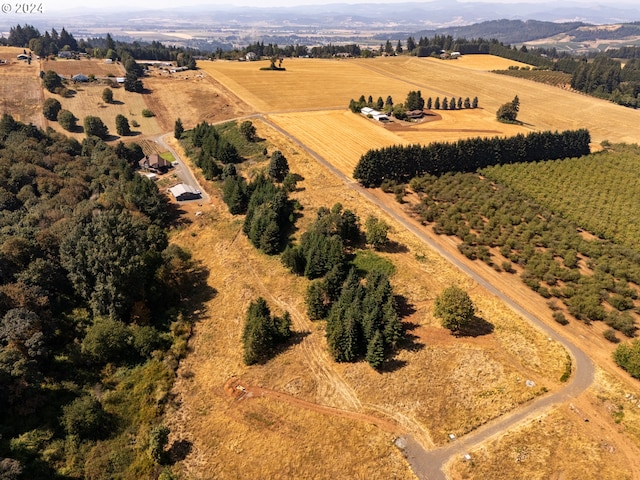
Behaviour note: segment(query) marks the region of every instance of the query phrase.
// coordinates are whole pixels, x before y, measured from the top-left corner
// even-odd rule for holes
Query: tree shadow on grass
[[[405,296],[399,295],[393,296],[397,306],[397,311],[401,318],[405,318],[417,312],[413,304],[410,304]]]
[[[304,331],[298,332],[293,330],[290,337],[285,342],[278,344],[273,347],[272,353],[261,358],[256,362],[256,365],[264,365],[277,356],[286,351],[290,348],[301,343],[311,332],[309,331]]]
[[[401,350],[405,350],[411,352],[417,352],[425,348],[425,345],[419,341],[419,337],[410,332],[416,329],[419,325],[412,322],[403,322],[403,336],[398,342],[394,354]],[[385,360],[378,370],[382,372],[390,373],[399,370],[407,365],[407,361],[398,359],[392,356],[385,359]]]
[[[180,204],[171,202],[167,204],[168,215],[168,219],[169,225],[173,228],[182,227],[192,223],[192,220],[188,217],[188,213],[182,209]]]
[[[185,460],[187,456],[191,453],[193,445],[189,440],[183,439],[174,442],[167,451],[167,455],[171,464],[175,464],[176,462]]]
[[[388,241],[385,245],[380,248],[379,251],[390,253],[407,253],[409,250],[406,245],[400,243],[395,241]]]
[[[477,316],[474,316],[473,320],[467,325],[460,329],[456,334],[456,336],[461,337],[473,337],[473,338],[486,335],[493,333],[495,328],[493,324],[482,318]]]

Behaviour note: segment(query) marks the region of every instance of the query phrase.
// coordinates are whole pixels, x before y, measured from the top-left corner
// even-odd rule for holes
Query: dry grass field
[[[115,138],[119,138],[116,133],[115,118],[119,113],[128,118],[133,136],[122,138],[122,140],[133,140],[140,135],[155,135],[166,132],[161,127],[157,117],[142,117],[142,110],[147,108],[153,111],[154,107],[147,95],[129,92],[125,91],[122,87],[113,89],[114,103],[108,104],[102,100],[102,93],[105,88],[109,88],[105,84],[97,82],[95,83],[80,83],[70,86],[76,93],[70,98],[63,98],[45,91],[46,97],[52,97],[59,100],[63,108],[72,112],[78,119],[78,125],[82,126],[84,117],[91,115],[100,117],[108,128],[109,134]],[[49,121],[48,125],[57,131],[80,139],[85,137],[80,128],[77,132],[67,132],[56,121]],[[138,122],[138,127],[131,125],[134,120]]]
[[[29,65],[24,61],[17,61],[16,55],[23,53],[23,49],[12,47],[0,47],[0,59],[7,60],[7,64],[0,64],[0,114],[8,113],[18,120],[25,123],[32,123],[38,127],[43,127],[42,106],[42,92],[38,75],[39,71],[37,61]]]
[[[125,72],[124,67],[120,64],[116,62],[108,64],[102,59],[91,59],[87,58],[75,59],[59,59],[61,58],[50,59],[46,58],[41,61],[41,70],[45,71],[52,70],[66,78],[79,74],[89,75],[92,74],[97,77],[118,76],[124,76]]]
[[[453,458],[447,468],[450,479],[455,480],[486,478],[504,480],[516,478],[581,480],[586,479],[613,479],[628,480],[640,478],[640,464],[637,460],[637,440],[634,445],[624,442],[614,432],[638,428],[640,413],[640,401],[636,395],[623,388],[601,369],[597,374],[596,385],[589,394],[578,400],[564,404],[520,427],[469,452],[471,461],[460,458]]]
[[[189,478],[247,478],[275,476],[279,464],[290,466],[283,478],[412,478],[399,452],[392,445],[392,435],[367,423],[307,411],[283,401],[238,399],[225,395],[224,384],[233,377],[242,385],[269,388],[310,402],[373,415],[396,422],[401,430],[413,432],[425,446],[445,443],[448,433],[462,434],[539,394],[543,387],[554,392],[560,385],[558,380],[565,367],[565,351],[537,331],[390,220],[394,227],[393,240],[407,248],[397,253],[382,254],[397,266],[392,282],[414,311],[406,319],[410,341],[396,356],[389,369],[380,375],[365,364],[335,364],[327,355],[322,322],[310,322],[305,315],[304,294],[308,281],[288,274],[277,258],[258,254],[241,233],[241,221],[232,219],[218,197],[210,207],[197,207],[205,213],[173,235],[172,240],[190,249],[211,273],[210,284],[217,292],[201,315],[192,344],[192,353],[183,361],[176,390],[181,406],[169,416],[176,438],[188,437],[194,444],[194,453],[183,465]],[[363,218],[379,212],[280,135],[256,122],[259,135],[285,154],[293,171],[305,178],[295,196],[304,208],[300,228],[313,219],[317,207],[340,202]],[[248,303],[259,295],[265,297],[274,312],[290,311],[299,339],[293,346],[264,366],[243,366],[240,342],[243,320]],[[456,338],[441,328],[432,314],[434,297],[447,285],[459,284],[471,293],[482,317],[493,326],[493,333],[473,338]],[[296,429],[301,445],[315,444],[315,460],[309,464],[300,448],[290,447],[290,429]],[[535,380],[535,388],[525,386],[526,379]],[[339,444],[343,454],[335,456],[334,446]],[[373,455],[361,454],[364,445]]]
[[[203,121],[215,123],[246,115],[250,112],[251,108],[238,98],[234,97],[212,77],[203,73],[190,71],[171,74],[153,68],[151,74],[143,78],[144,87],[150,91],[149,102],[158,116],[158,120],[165,131],[172,131],[176,118],[180,118],[185,129],[193,128],[197,124]]]
[[[394,435],[366,420],[372,415],[395,422],[401,430],[411,432],[427,447],[444,443],[449,433],[462,434],[548,390],[558,390],[566,359],[564,351],[388,218],[393,227],[392,238],[407,249],[382,254],[397,266],[391,282],[413,311],[406,319],[410,341],[383,373],[376,373],[364,364],[335,364],[327,356],[322,323],[307,320],[303,299],[307,281],[290,275],[276,259],[256,253],[241,232],[241,221],[230,218],[220,199],[214,195],[213,205],[196,207],[204,213],[187,225],[174,233],[172,240],[190,249],[211,273],[210,284],[217,292],[200,313],[189,357],[182,363],[175,391],[179,401],[169,417],[174,437],[191,439],[195,449],[182,466],[186,478],[412,478],[412,473],[391,442]],[[472,62],[406,58],[366,60],[285,60],[286,72],[260,72],[258,63],[205,62],[205,71],[247,103],[307,147],[325,158],[348,175],[359,157],[366,149],[395,143],[423,142],[472,136],[505,135],[541,128],[561,129],[587,126],[594,131],[594,140],[632,141],[638,127],[632,124],[637,112],[562,90],[515,79],[507,79],[483,71],[505,67],[501,60],[477,57]],[[590,479],[611,478],[638,478],[636,461],[640,439],[640,415],[627,411],[628,396],[640,399],[640,390],[618,369],[612,376],[601,372],[590,392],[559,406],[544,416],[472,452],[473,464],[454,458],[449,468],[450,478],[579,478]],[[287,157],[292,170],[304,178],[294,196],[305,208],[297,224],[302,232],[318,207],[340,202],[363,217],[381,212],[323,169],[302,149],[257,120],[258,134]],[[424,95],[479,96],[480,110],[441,112],[443,120],[390,129],[345,110],[347,102],[361,94],[404,97],[409,89],[420,89]],[[259,295],[265,297],[275,313],[290,311],[298,337],[292,346],[266,365],[247,368],[242,364],[240,342],[244,314],[248,303]],[[447,285],[459,284],[470,293],[482,317],[494,327],[492,333],[474,338],[455,338],[442,329],[432,314],[434,297]],[[517,93],[521,99],[523,127],[496,123],[493,112]],[[512,289],[529,309],[549,316],[548,308],[528,292],[494,271],[497,288]],[[593,327],[576,325],[576,338],[588,339],[583,346],[611,369],[607,346],[586,331]],[[231,378],[240,385],[266,388],[284,394],[279,397],[229,395],[224,386]],[[364,414],[361,422],[296,404],[296,399]],[[611,407],[623,404],[626,414],[621,421]],[[619,118],[631,127],[623,132],[614,127]],[[300,83],[285,76],[300,72]],[[534,389],[524,386],[526,378],[535,381]],[[314,446],[314,459],[306,455],[310,444]],[[442,238],[452,249],[456,241]]]

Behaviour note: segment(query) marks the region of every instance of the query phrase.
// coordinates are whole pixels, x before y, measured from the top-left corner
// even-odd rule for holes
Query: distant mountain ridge
[[[592,25],[582,22],[572,22],[560,23],[531,20],[526,21],[501,19],[488,21],[465,26],[440,28],[433,30],[425,30],[414,33],[418,37],[432,37],[436,35],[450,35],[456,38],[465,38],[470,39],[475,38],[496,39],[506,44],[524,43],[556,36],[561,34],[570,38],[575,42],[587,42],[599,40],[622,40],[627,38],[640,37],[640,22],[626,23],[603,26]]]

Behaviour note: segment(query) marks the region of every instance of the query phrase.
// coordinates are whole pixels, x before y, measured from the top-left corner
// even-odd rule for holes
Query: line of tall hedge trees
[[[507,138],[475,138],[460,140],[454,143],[436,142],[427,146],[411,145],[407,146],[399,145],[370,150],[361,157],[353,172],[353,177],[367,187],[377,187],[386,179],[404,183],[417,176],[429,174],[438,176],[448,172],[472,172],[485,167],[493,165],[550,160],[563,158],[578,157],[589,154],[590,132],[584,129],[559,132],[533,132],[527,135],[520,134]]]

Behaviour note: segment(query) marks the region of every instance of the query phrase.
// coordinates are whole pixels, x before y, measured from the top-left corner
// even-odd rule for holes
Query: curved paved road
[[[444,249],[406,218],[398,214],[360,185],[342,173],[317,153],[264,116],[259,115],[266,123],[302,148],[351,188],[381,209],[415,235],[423,242],[473,279],[484,288],[503,301],[519,314],[524,317],[541,330],[551,339],[561,343],[570,353],[574,370],[572,378],[568,384],[557,392],[533,400],[526,405],[485,424],[471,433],[464,436],[447,445],[430,451],[426,450],[408,434],[403,439],[406,446],[404,450],[407,458],[418,478],[422,480],[447,480],[442,468],[453,455],[462,455],[475,446],[504,431],[539,415],[551,407],[578,396],[590,386],[594,379],[594,366],[590,358],[570,341],[559,334],[548,326],[544,322],[521,306],[505,293],[499,290],[479,274],[471,269],[458,258]]]

